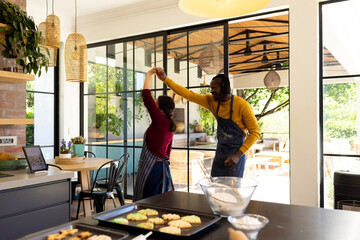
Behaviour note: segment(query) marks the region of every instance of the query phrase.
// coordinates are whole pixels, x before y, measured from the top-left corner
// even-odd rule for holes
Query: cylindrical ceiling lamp
[[[70,34],[66,39],[65,48],[65,63],[66,81],[73,82],[87,82],[87,71],[88,57],[86,40],[82,34],[77,33],[77,1],[75,0],[75,33]]]
[[[55,49],[51,47],[46,47],[45,44],[46,26],[46,22],[42,22],[38,25],[38,29],[40,33],[41,31],[41,48],[40,46],[41,53],[48,57],[48,66],[52,67],[55,66],[56,66],[57,56],[57,49]]]
[[[60,48],[60,20],[56,15],[52,14],[51,14],[47,16],[46,21],[46,28],[45,41],[45,45],[46,47],[50,47],[56,49]]]
[[[75,82],[87,82],[87,68],[88,60],[87,45],[85,39],[83,35],[78,33],[72,33],[67,37],[65,45],[65,61],[66,81]]]
[[[179,0],[178,4],[180,9],[188,14],[200,17],[211,18],[219,18],[234,17],[243,15],[258,11],[265,7],[269,4],[270,0]]]

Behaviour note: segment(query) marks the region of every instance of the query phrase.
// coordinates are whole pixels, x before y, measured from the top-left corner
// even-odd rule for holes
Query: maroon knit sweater
[[[156,105],[155,101],[151,95],[151,90],[147,89],[142,90],[142,95],[144,104],[148,111],[152,120],[152,121],[146,132],[146,141],[147,147],[152,154],[162,159],[170,156],[172,146],[173,132],[169,132],[170,126],[170,121],[162,112]]]

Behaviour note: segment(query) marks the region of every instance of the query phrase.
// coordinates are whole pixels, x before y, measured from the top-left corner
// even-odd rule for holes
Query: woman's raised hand
[[[166,75],[164,69],[160,67],[156,67],[156,74],[158,78],[162,81],[164,81],[166,79]]]
[[[156,67],[155,66],[146,73],[151,76],[155,74],[156,72]]]

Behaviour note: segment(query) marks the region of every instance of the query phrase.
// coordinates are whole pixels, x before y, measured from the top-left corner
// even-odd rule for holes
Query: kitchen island
[[[265,216],[269,219],[269,223],[260,232],[257,240],[316,240],[320,239],[333,240],[352,240],[359,239],[360,233],[360,213],[340,210],[334,210],[311,207],[300,206],[257,201],[251,201],[246,211],[248,213],[252,213]],[[204,196],[200,194],[173,191],[145,199],[136,203],[148,204],[157,207],[181,209],[194,211],[211,214],[212,212]],[[227,240],[229,236],[227,229],[232,226],[225,217],[209,227],[190,237],[184,237],[179,239],[223,240]],[[140,234],[148,233],[148,230],[136,229],[130,229],[125,226],[119,225],[118,229],[122,231],[127,231],[130,236],[126,239],[131,239]],[[176,236],[168,236],[155,232],[147,239],[178,239]],[[89,217],[78,221],[92,225],[97,225],[98,221]],[[35,233],[33,237],[39,234]]]
[[[0,171],[1,178],[0,179],[0,225],[1,239],[14,239],[32,232],[37,231],[71,221],[71,210],[70,206],[71,202],[70,183],[70,179],[74,176],[73,172],[50,168],[47,172],[35,174],[29,173],[27,169],[12,171]]]

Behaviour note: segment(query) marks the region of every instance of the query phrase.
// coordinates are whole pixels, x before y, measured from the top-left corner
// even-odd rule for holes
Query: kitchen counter
[[[71,221],[71,210],[70,206],[71,202],[71,187],[70,181],[73,176],[73,172],[59,170],[50,168],[48,172],[35,174],[26,172],[28,170],[4,171],[0,171],[3,174],[10,174],[14,176],[0,178],[0,225],[1,239],[14,239],[27,234]]]
[[[14,175],[14,176],[0,178],[0,191],[3,190],[15,188],[20,187],[30,186],[31,185],[44,183],[54,181],[70,178],[74,177],[74,172],[68,171],[62,171],[58,169],[54,168],[50,168],[46,173],[39,173],[37,174],[29,173],[27,169],[10,171],[0,171],[0,173]]]
[[[256,201],[251,201],[245,213],[251,213],[265,216],[269,219],[269,223],[260,232],[258,236],[258,240],[310,240],[315,239],[338,240],[352,240],[359,239],[360,233],[360,216],[358,212],[326,209],[311,207]],[[211,214],[212,212],[204,196],[200,194],[173,191],[138,201],[138,203],[147,204],[157,207],[173,208],[194,211]],[[228,228],[233,226],[224,218],[223,218],[211,226],[190,237],[181,238],[172,236],[171,239],[217,240],[221,239],[228,240]],[[139,234],[149,232],[146,230],[131,229],[124,226],[119,226],[120,230],[129,232],[129,237],[126,239],[132,239]],[[154,232],[147,240],[158,239],[169,239],[169,236]],[[97,225],[98,221],[89,217],[78,221],[92,225]]]

